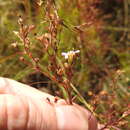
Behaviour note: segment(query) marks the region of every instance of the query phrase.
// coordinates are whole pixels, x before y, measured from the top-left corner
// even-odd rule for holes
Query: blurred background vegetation
[[[72,50],[80,50],[80,54],[76,60],[75,65],[73,69],[74,72],[72,80],[73,83],[80,93],[86,100],[90,104],[94,107],[94,111],[97,113],[99,122],[102,124],[106,124],[113,127],[110,129],[116,129],[115,126],[123,130],[130,130],[130,112],[128,112],[130,108],[130,0],[59,0],[55,0],[55,3],[58,10],[58,14],[64,25],[63,27],[59,27],[59,30],[57,34],[57,38],[59,41],[58,50],[58,54]],[[33,70],[34,69],[20,61],[21,54],[19,53],[23,46],[19,43],[19,39],[14,35],[13,31],[18,31],[19,29],[18,20],[19,16],[23,17],[25,24],[29,25],[34,24],[36,27],[30,36],[32,42],[31,46],[31,50],[34,56],[40,58],[43,68],[46,68],[48,60],[49,60],[47,54],[43,50],[40,43],[34,39],[35,35],[39,35],[46,33],[46,29],[48,25],[44,20],[45,14],[44,6],[46,5],[46,0],[0,0],[0,76],[11,78],[30,85],[39,89],[47,92],[54,95],[63,96],[57,84],[53,83],[51,80],[41,73]],[[124,112],[129,115],[122,118]],[[17,42],[18,42],[18,47],[14,47]],[[81,104],[78,100],[74,101]],[[62,55],[60,58],[63,59]]]

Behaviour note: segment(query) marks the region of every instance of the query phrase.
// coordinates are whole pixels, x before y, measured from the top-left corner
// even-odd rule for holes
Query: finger
[[[27,111],[27,106],[20,101],[18,97],[17,99],[16,96],[14,96],[7,94],[2,94],[4,95],[0,95],[0,130],[10,130],[8,129],[13,130],[11,129],[15,130],[17,129],[21,130],[25,129],[26,123],[28,116],[27,112],[25,112],[25,110]]]
[[[87,126],[89,126],[88,129],[89,130],[97,130],[97,121],[93,114],[89,111],[80,106],[76,104],[73,105],[78,108],[85,116],[87,118],[88,122],[89,125]]]
[[[57,127],[58,125],[59,130],[88,130],[88,121],[87,119],[79,109],[73,106],[67,105],[63,106],[57,106],[56,109],[57,123]]]
[[[51,130],[49,129],[56,130],[57,128],[55,111],[53,106],[45,102],[41,102],[39,99],[37,102],[33,100],[22,97],[21,98],[17,96],[7,94],[4,94],[0,95],[0,130]]]

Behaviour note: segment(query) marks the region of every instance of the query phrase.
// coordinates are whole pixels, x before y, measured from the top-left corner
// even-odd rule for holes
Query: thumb
[[[83,108],[78,105],[74,104],[76,105],[64,105],[56,106],[56,111],[57,121],[57,125],[59,129],[60,130],[97,130],[97,123],[96,119],[90,112]]]

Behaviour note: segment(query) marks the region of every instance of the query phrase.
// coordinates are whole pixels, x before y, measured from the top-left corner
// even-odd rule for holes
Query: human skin
[[[46,93],[44,93],[29,86],[10,79],[0,77],[0,130],[97,130],[97,122],[95,118],[89,111],[82,107],[76,104],[70,105],[66,104],[66,103],[63,99],[59,99],[56,103],[55,101],[55,97],[52,96]]]

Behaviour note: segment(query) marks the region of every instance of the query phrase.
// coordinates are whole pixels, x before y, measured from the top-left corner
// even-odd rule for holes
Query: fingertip
[[[88,125],[89,129],[87,130],[97,130],[97,119],[96,118],[91,112],[84,108],[76,104],[75,103],[75,107],[77,107],[85,116],[88,121]]]
[[[73,130],[71,129],[78,130],[89,130],[88,127],[88,120],[85,119],[85,117],[79,109],[72,105],[58,105],[60,106],[56,106],[56,108],[54,109],[56,109],[57,125],[59,129],[60,130]]]

